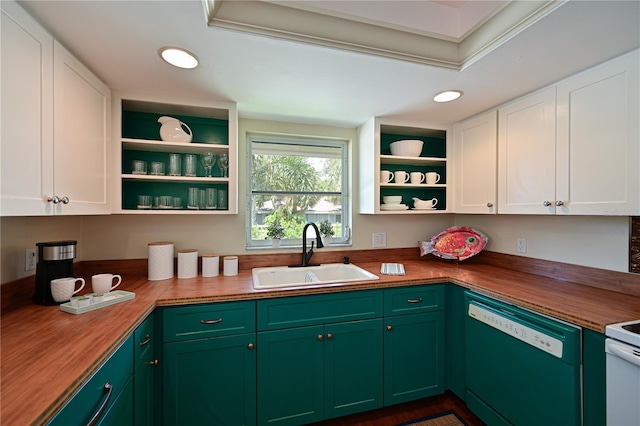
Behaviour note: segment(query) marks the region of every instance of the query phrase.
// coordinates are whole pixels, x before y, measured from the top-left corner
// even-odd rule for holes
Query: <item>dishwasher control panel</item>
[[[513,319],[501,315],[477,305],[470,303],[469,308],[468,315],[473,318],[496,329],[528,344],[562,359],[563,347],[563,342],[556,338],[529,327]]]

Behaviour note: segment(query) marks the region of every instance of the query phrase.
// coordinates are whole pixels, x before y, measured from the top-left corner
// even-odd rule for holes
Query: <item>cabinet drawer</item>
[[[374,318],[382,316],[382,290],[377,290],[306,296],[301,296],[264,300],[259,300],[257,306],[258,330],[268,330],[339,322]]]
[[[130,380],[133,373],[133,338],[131,335],[116,351],[96,372],[53,418],[49,425],[62,425],[87,424],[105,403],[102,413],[103,421],[106,415],[118,399],[120,404],[133,406],[133,400],[130,393],[123,393],[121,398],[121,394]],[[105,388],[106,382],[112,386],[110,397]],[[133,420],[131,417],[130,422],[122,424],[131,424]],[[131,399],[125,400],[127,396]]]
[[[440,285],[423,285],[425,286],[395,288],[384,290],[384,315],[389,316],[444,310],[444,286]]]
[[[163,336],[164,342],[188,340],[219,336],[255,332],[255,301],[243,301],[241,302],[216,303],[192,306],[168,308],[163,313]]]

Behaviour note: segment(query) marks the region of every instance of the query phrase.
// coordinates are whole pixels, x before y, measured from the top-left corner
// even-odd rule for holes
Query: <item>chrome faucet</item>
[[[319,266],[316,264],[308,264],[313,255],[314,243],[315,243],[317,248],[323,248],[324,246],[321,239],[320,233],[315,223],[309,222],[303,227],[302,246],[302,263],[298,265],[290,265],[290,267],[298,267],[315,266]],[[309,251],[307,251],[307,230],[310,225],[314,228],[316,235],[315,241],[311,240],[311,247]]]

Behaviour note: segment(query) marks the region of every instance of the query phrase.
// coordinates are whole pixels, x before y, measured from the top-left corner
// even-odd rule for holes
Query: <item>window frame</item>
[[[350,140],[345,138],[309,136],[298,136],[283,134],[278,134],[254,132],[248,132],[246,136],[246,194],[245,243],[247,249],[259,249],[274,248],[270,239],[252,240],[252,201],[255,194],[252,185],[252,159],[254,142],[262,142],[271,144],[294,145],[301,147],[300,152],[305,153],[305,148],[315,146],[340,148],[342,172],[340,198],[341,196],[342,237],[332,237],[331,246],[351,246],[351,223],[352,219],[350,207],[349,178],[350,174],[349,165],[349,148]],[[300,248],[302,244],[302,235],[298,238],[282,239],[279,248]],[[337,195],[336,193],[316,192],[305,192],[301,194]],[[299,194],[297,191],[292,194]],[[264,191],[260,191],[264,196]]]

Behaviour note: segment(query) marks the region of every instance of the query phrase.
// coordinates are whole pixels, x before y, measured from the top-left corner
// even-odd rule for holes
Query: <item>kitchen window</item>
[[[292,247],[301,246],[303,226],[308,222],[315,222],[319,227],[321,222],[329,221],[334,233],[331,239],[331,244],[348,244],[350,216],[348,209],[348,141],[331,138],[312,138],[254,134],[249,134],[247,138],[247,237],[247,247],[261,248],[272,247],[273,241],[267,234],[268,226],[278,221],[284,229],[284,235],[280,242],[280,247]]]

